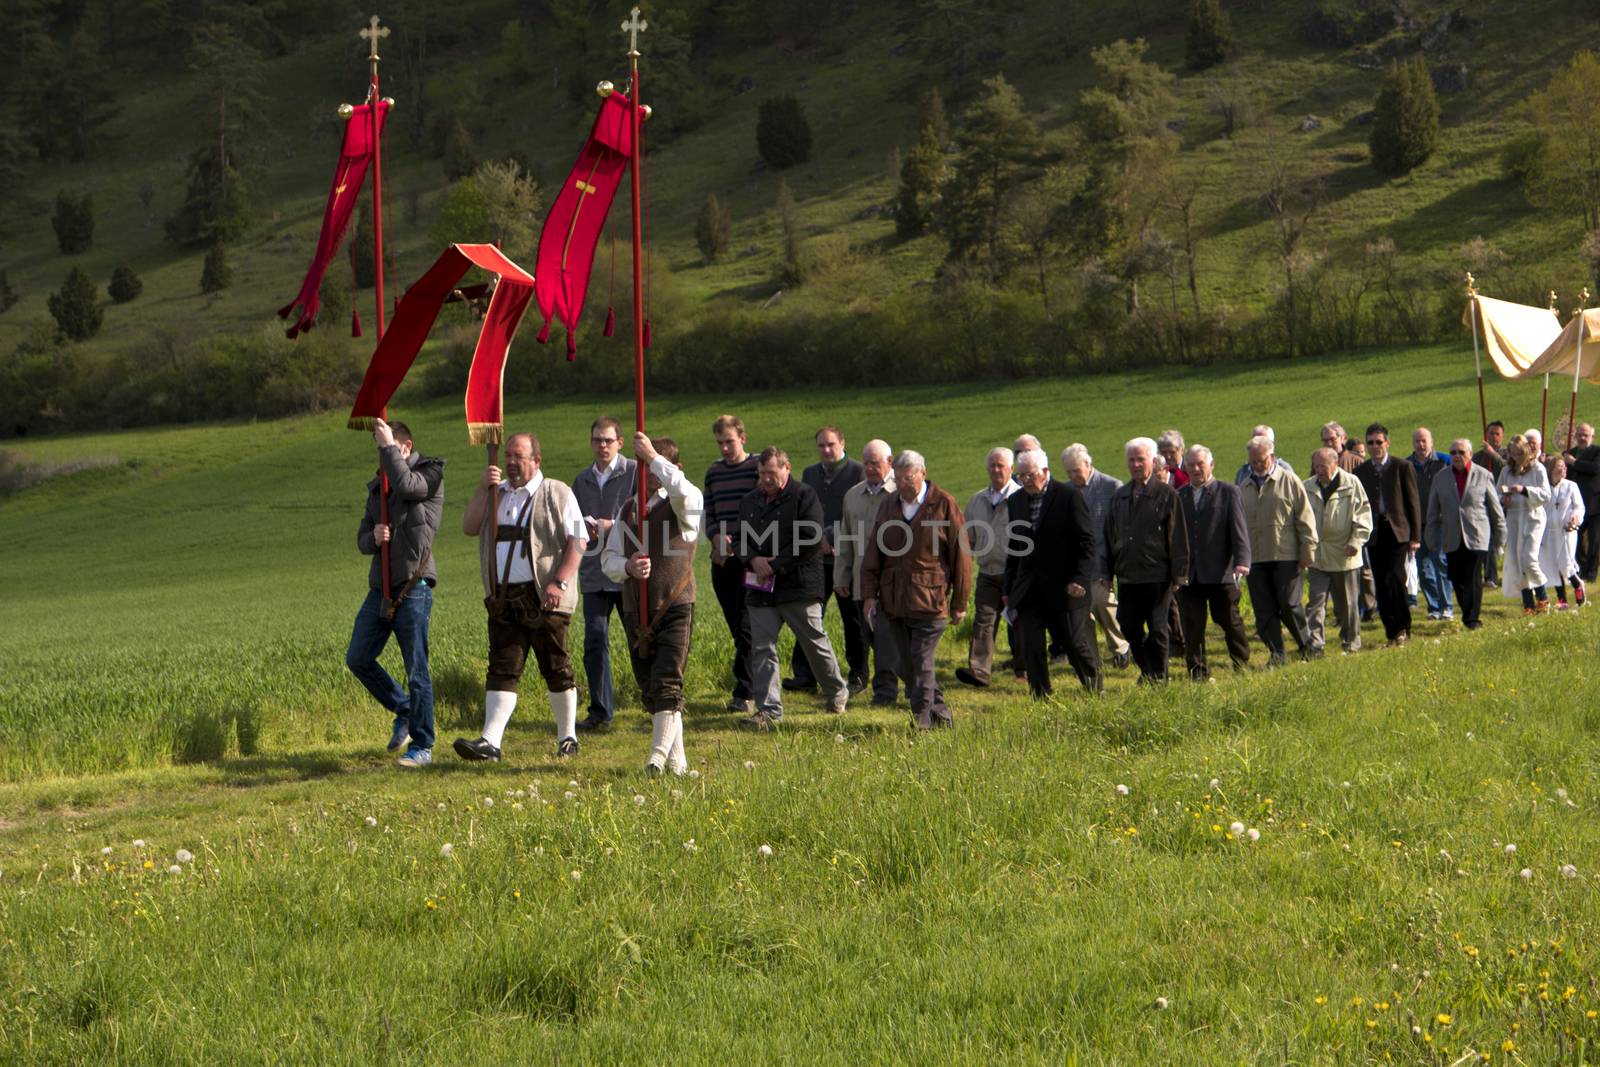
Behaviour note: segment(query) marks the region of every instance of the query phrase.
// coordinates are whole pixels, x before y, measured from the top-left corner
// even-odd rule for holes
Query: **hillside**
[[[1091,48],[1120,37],[1145,36],[1152,59],[1177,75],[1171,127],[1182,137],[1174,180],[1194,189],[1200,303],[1219,314],[1261,308],[1276,298],[1281,271],[1270,253],[1271,223],[1255,208],[1268,172],[1278,168],[1327,192],[1307,242],[1314,258],[1336,258],[1388,237],[1408,269],[1396,286],[1444,294],[1469,264],[1461,246],[1481,236],[1503,254],[1479,280],[1486,291],[1531,298],[1549,286],[1571,294],[1587,279],[1581,219],[1535,213],[1499,171],[1498,150],[1519,128],[1517,106],[1582,44],[1582,34],[1555,31],[1591,9],[1567,0],[1530,0],[1492,5],[1454,22],[1425,55],[1434,67],[1466,69],[1467,89],[1444,95],[1440,148],[1423,167],[1401,180],[1381,181],[1366,160],[1366,124],[1378,75],[1362,66],[1374,46],[1318,47],[1307,41],[1305,4],[1253,2],[1230,5],[1240,52],[1220,69],[1191,75],[1183,67],[1186,4],[1168,1],[1099,5],[1020,2],[993,17],[993,45],[979,59],[1014,83],[1042,128],[1058,131],[1073,117],[1077,93],[1092,81]],[[833,5],[814,42],[731,49],[709,40],[691,58],[706,122],[659,147],[651,156],[656,322],[667,356],[694,327],[756,312],[832,331],[834,314],[871,311],[932,278],[945,252],[938,236],[898,242],[884,208],[893,196],[890,156],[912,146],[918,97],[929,87],[943,87],[959,117],[961,93],[918,45],[916,11],[897,18],[875,9]],[[101,334],[79,348],[90,354],[150,345],[152,336],[188,338],[272,330],[272,310],[293,295],[309,258],[336,146],[335,105],[358,97],[365,81],[355,19],[322,15],[304,25],[289,54],[267,60],[261,159],[250,176],[255,222],[230,253],[237,280],[218,296],[199,295],[201,252],[179,252],[164,240],[160,223],[178,204],[185,161],[200,129],[195,81],[167,54],[123,55],[114,68],[118,110],[83,165],[35,165],[17,192],[32,207],[2,240],[0,262],[21,301],[0,317],[0,353],[48,318],[44,301],[73,264],[103,285],[115,265],[130,264],[145,280],[145,294],[127,305],[107,306]],[[458,113],[476,139],[479,158],[513,155],[529,163],[546,188],[565,174],[593,112],[594,97],[569,85],[622,76],[620,43],[614,62],[574,71],[548,10],[493,0],[474,0],[453,10],[448,35],[435,26],[427,86],[432,113]],[[388,284],[397,291],[437,254],[428,232],[448,184],[430,146],[403,135],[404,98],[385,153],[386,231],[398,261]],[[783,91],[800,97],[816,133],[812,159],[780,175],[759,163],[753,130],[760,102]],[[797,196],[812,276],[773,305],[781,242],[773,207],[780,178]],[[93,251],[70,258],[57,253],[48,210],[58,187],[91,192],[98,220]],[[733,214],[732,255],[707,267],[693,244],[694,222],[707,193],[716,193]],[[605,367],[621,364],[624,341],[598,337],[609,286],[601,254],[584,349]],[[531,48],[521,78],[506,74],[501,28],[525,18]],[[1244,128],[1224,137],[1213,104],[1223,94],[1240,107]],[[1404,7],[1424,27],[1448,8],[1419,0]],[[940,333],[961,330],[960,311],[934,303]],[[589,19],[602,41],[614,19],[591,7]],[[1037,299],[1017,280],[1015,307]],[[1048,346],[1075,343],[1066,324]],[[363,292],[356,303],[370,323],[371,295]],[[1055,270],[1069,280],[1077,266],[1064,260]],[[524,341],[519,359],[542,356]]]

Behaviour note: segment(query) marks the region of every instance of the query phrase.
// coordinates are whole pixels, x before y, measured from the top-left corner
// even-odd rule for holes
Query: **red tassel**
[[[614,307],[608,307],[606,318],[602,333],[603,337],[611,337],[614,335],[615,323],[615,316]]]
[[[646,349],[650,348],[652,344],[652,331],[650,319],[646,318],[643,328],[643,344]]]
[[[568,330],[567,335],[567,362],[575,362],[576,358],[576,346],[573,331]]]
[[[551,327],[550,320],[547,319],[540,330],[536,337],[536,341],[541,344],[548,343]]]
[[[359,316],[358,310],[352,307],[352,323],[351,336],[355,338],[363,337],[363,333]]]

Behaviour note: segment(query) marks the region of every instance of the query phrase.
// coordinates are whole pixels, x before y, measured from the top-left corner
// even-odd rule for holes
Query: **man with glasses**
[[[1504,514],[1495,480],[1486,469],[1472,461],[1469,440],[1462,438],[1451,443],[1450,450],[1451,469],[1433,480],[1428,496],[1426,538],[1432,550],[1444,555],[1461,614],[1461,622],[1469,630],[1479,628],[1483,581],[1483,564],[1496,530],[1504,537]]]
[[[591,425],[590,442],[595,460],[575,477],[571,490],[583,517],[588,536],[587,547],[578,573],[584,624],[583,663],[589,691],[588,714],[576,727],[579,731],[608,730],[615,710],[609,648],[611,613],[621,611],[621,585],[606,576],[600,564],[601,551],[624,504],[635,494],[637,473],[635,461],[621,455],[620,421],[611,416],[601,416]]]
[[[1389,433],[1384,425],[1375,422],[1369,426],[1365,436],[1369,457],[1355,471],[1374,509],[1374,532],[1369,544],[1378,597],[1379,612],[1390,645],[1403,645],[1409,640],[1411,616],[1406,589],[1405,570],[1407,555],[1419,547],[1423,525],[1416,473],[1411,464],[1392,458],[1389,453]]]

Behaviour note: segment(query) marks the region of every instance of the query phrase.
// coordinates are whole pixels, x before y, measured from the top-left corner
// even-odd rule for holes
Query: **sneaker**
[[[760,732],[764,732],[776,729],[780,720],[763,711],[759,711],[749,717],[739,720],[738,725],[742,728]]]
[[[1441,613],[1436,611],[1429,611],[1427,614],[1427,618],[1431,621],[1437,621],[1441,619]]]
[[[1565,611],[1569,610],[1569,605],[1566,600],[1562,599],[1557,604],[1555,608],[1556,611]]]
[[[557,756],[563,758],[571,757],[577,755],[579,750],[579,744],[575,737],[569,737],[559,741],[557,748]]]
[[[454,741],[453,747],[458,756],[464,760],[476,762],[482,761],[499,762],[501,758],[501,749],[490,743],[483,737],[473,740],[459,738]]]
[[[751,701],[747,699],[730,698],[725,706],[725,710],[733,712],[748,713],[751,711]]]
[[[815,692],[819,686],[813,681],[806,681],[796,678],[784,678],[781,683],[781,687],[784,691],[797,692]]]
[[[417,747],[413,745],[397,761],[398,766],[406,768],[419,768],[431,765],[432,759],[432,750]]]
[[[958,682],[976,688],[986,688],[989,683],[979,679],[969,668],[961,667],[955,670],[954,674]]]
[[[1442,620],[1447,621],[1454,621],[1455,617],[1452,609],[1448,608],[1442,611],[1441,616]]]
[[[409,719],[403,715],[396,715],[393,724],[391,736],[386,748],[390,752],[398,751],[409,740]]]

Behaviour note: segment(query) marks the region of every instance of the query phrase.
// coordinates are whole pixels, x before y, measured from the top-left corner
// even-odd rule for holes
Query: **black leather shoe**
[[[459,757],[468,761],[486,761],[497,762],[501,760],[501,749],[481,737],[473,740],[459,738],[454,741],[453,748]]]
[[[969,668],[961,667],[955,670],[954,674],[956,679],[963,684],[977,688],[987,688],[989,683],[979,679]]]
[[[608,731],[612,725],[611,719],[607,718],[602,719],[591,715],[575,724],[578,731],[583,732],[601,732]]]
[[[808,682],[793,678],[784,678],[781,683],[781,688],[786,691],[799,692],[815,692],[818,688],[816,682]]]
[[[574,738],[568,738],[558,741],[557,753],[558,757],[569,757],[577,755],[579,748],[578,741]]]
[[[848,692],[851,696],[855,696],[869,688],[871,682],[866,678],[858,675],[849,677],[847,684]]]
[[[1132,657],[1131,652],[1113,654],[1112,661],[1114,668],[1119,669],[1126,669],[1132,664]]]

